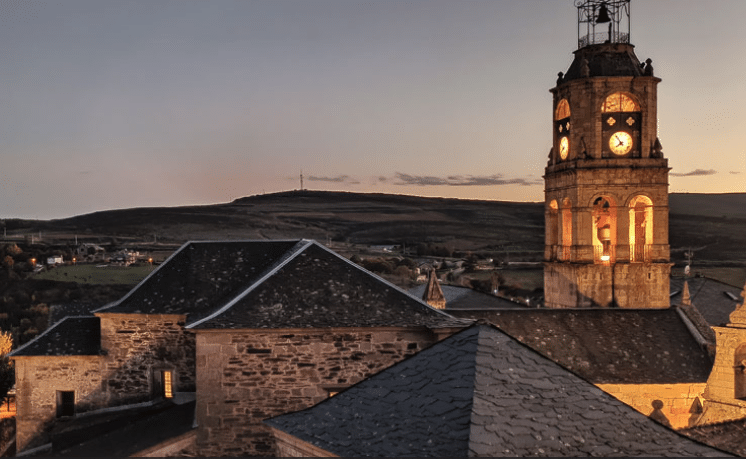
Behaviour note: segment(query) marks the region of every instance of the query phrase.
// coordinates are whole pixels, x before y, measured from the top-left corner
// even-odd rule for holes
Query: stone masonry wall
[[[699,419],[701,412],[700,400],[702,399],[706,383],[679,383],[677,384],[596,384],[599,388],[612,395],[621,401],[629,405],[646,416],[650,416],[654,412],[653,402],[659,400],[663,406],[659,409],[674,429],[681,429],[693,426]]]
[[[746,345],[746,327],[740,324],[736,326],[730,325],[725,327],[712,327],[716,336],[716,357],[708,380],[705,394],[704,413],[699,425],[716,423],[746,417],[746,399],[737,398],[737,380],[746,385],[746,374],[743,369],[739,367],[740,362],[736,362],[736,351]]]
[[[222,331],[197,331],[197,400],[196,415],[198,426],[197,448],[200,456],[237,456],[270,455],[275,452],[269,427],[261,424],[262,420],[276,415],[309,407],[328,397],[330,390],[338,390],[353,384],[436,342],[435,336],[427,330],[420,331],[357,329],[341,331],[278,331],[268,332],[228,330]]]
[[[17,400],[17,418],[16,449],[20,451],[50,442],[48,432],[56,418],[57,391],[75,391],[75,410],[79,413],[104,407],[107,400],[102,389],[104,361],[102,356],[83,356],[49,357],[41,356],[37,357],[15,357]]]
[[[193,333],[184,330],[185,317],[180,315],[110,314],[100,312],[101,326],[101,345],[106,355],[105,371],[107,375],[105,383],[110,406],[146,401],[153,399],[153,372],[157,370],[173,370],[173,386],[175,392],[195,392],[195,342]]]

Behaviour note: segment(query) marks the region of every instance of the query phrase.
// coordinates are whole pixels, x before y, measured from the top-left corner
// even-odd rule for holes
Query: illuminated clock
[[[610,136],[609,141],[609,147],[612,153],[619,156],[625,155],[629,153],[632,149],[633,145],[633,140],[630,134],[626,132],[622,131],[618,131]]]
[[[567,159],[569,150],[569,141],[568,137],[564,136],[560,139],[559,149],[560,157],[563,160]]]

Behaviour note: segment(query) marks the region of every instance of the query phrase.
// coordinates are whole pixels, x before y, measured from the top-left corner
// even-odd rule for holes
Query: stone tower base
[[[545,266],[544,283],[546,307],[553,308],[600,307],[643,308],[666,308],[670,307],[669,291],[670,263],[617,263],[610,265],[605,265],[582,263],[566,263],[546,262]]]

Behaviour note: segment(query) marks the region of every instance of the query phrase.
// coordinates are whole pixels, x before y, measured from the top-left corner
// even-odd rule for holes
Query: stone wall
[[[575,263],[545,263],[544,279],[545,297],[549,308],[606,307],[611,306],[613,300],[619,308],[666,308],[670,307],[669,288],[670,263],[619,263],[613,266],[606,265]]]
[[[270,428],[275,441],[277,457],[340,457],[325,450],[286,433],[274,428]]]
[[[169,370],[173,372],[173,386],[175,392],[195,392],[195,342],[193,333],[184,330],[185,317],[181,315],[159,315],[98,313],[101,320],[101,346],[106,354],[105,370],[107,377],[105,382],[110,406],[148,401],[153,398],[154,384],[153,373],[159,370]]]
[[[269,455],[274,453],[273,439],[269,427],[261,424],[262,420],[276,415],[309,407],[328,397],[329,393],[351,385],[434,343],[437,339],[429,330],[407,331],[400,329],[339,329],[324,331],[277,331],[197,330],[197,400],[196,415],[198,426],[197,449],[201,456],[236,456]]]
[[[106,406],[106,396],[102,390],[104,361],[102,356],[81,356],[53,357],[35,356],[33,357],[15,357],[17,400],[17,420],[16,447],[18,451],[38,446],[50,442],[48,432],[56,418],[57,400],[57,391],[75,391],[75,408],[77,414]]]
[[[676,384],[596,384],[599,388],[612,395],[621,401],[631,406],[646,416],[653,414],[655,400],[660,401],[659,409],[674,429],[681,429],[694,426],[698,421],[702,412],[701,400],[706,387],[706,383],[678,383]]]
[[[746,326],[739,324],[730,324],[725,327],[712,327],[716,337],[716,355],[712,370],[707,382],[707,388],[705,394],[704,413],[701,420],[700,425],[738,419],[746,417],[746,375],[744,368],[743,357],[740,352],[746,347]],[[736,313],[731,313],[732,322]]]

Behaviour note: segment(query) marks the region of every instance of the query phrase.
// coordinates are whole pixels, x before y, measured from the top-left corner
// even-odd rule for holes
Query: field
[[[308,238],[341,246],[392,245],[420,247],[465,253],[470,252],[499,261],[541,261],[544,247],[544,203],[466,200],[395,195],[313,191],[303,190],[245,197],[223,204],[166,208],[141,208],[106,211],[57,220],[5,220],[8,239],[19,240],[43,233],[42,243],[70,247],[75,241],[99,244],[109,250],[114,247],[125,247],[153,254],[157,251],[172,252],[187,240],[275,239]],[[746,267],[746,193],[722,194],[679,194],[670,194],[669,239],[674,269],[684,268],[686,251],[694,253],[694,266],[711,267]]]
[[[91,264],[76,264],[78,265],[59,266],[49,270],[33,275],[35,279],[65,282],[75,282],[81,284],[97,284],[108,285],[112,284],[135,285],[143,279],[155,269],[155,266],[147,265],[123,267],[115,266],[99,266]]]

